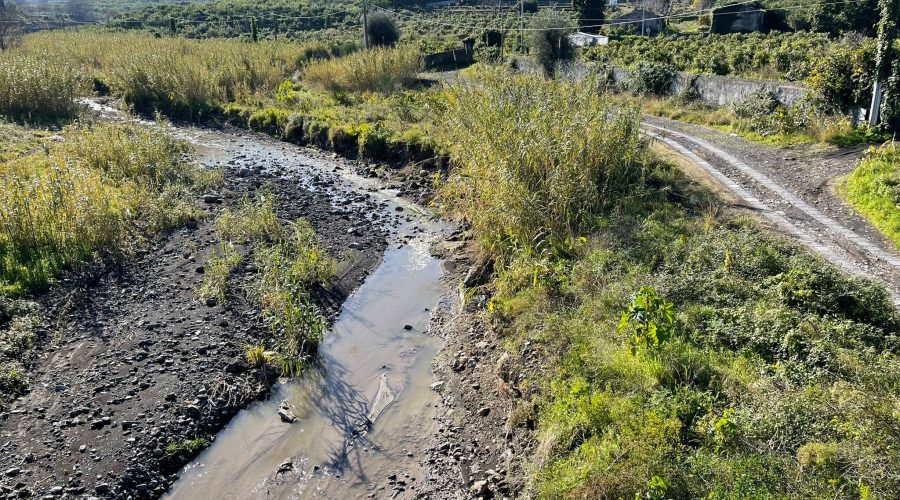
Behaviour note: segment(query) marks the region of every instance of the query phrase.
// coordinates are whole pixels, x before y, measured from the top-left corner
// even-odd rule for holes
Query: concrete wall
[[[796,104],[808,93],[808,89],[800,85],[787,82],[708,75],[697,75],[696,86],[703,100],[721,106],[727,106],[736,101],[761,88],[765,88],[773,91],[783,105],[790,107]],[[567,63],[560,71],[564,77],[576,80],[580,80],[590,73],[591,69],[588,65],[578,62]],[[676,77],[670,90],[672,94],[678,94],[688,86],[695,75],[690,73],[680,72]],[[623,83],[627,81],[629,75],[627,70],[622,68],[614,68],[612,72],[613,80],[617,83]],[[518,67],[532,69],[526,63]]]
[[[449,50],[424,56],[423,60],[425,68],[449,64],[470,64],[474,62],[474,44],[471,42],[466,42],[462,48],[454,49]]]

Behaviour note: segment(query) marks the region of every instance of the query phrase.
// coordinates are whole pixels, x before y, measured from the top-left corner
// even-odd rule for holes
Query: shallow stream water
[[[377,201],[379,209],[369,214],[372,224],[382,225],[388,232],[388,245],[381,264],[347,300],[320,347],[317,363],[298,378],[279,382],[269,400],[256,403],[242,411],[214,438],[212,445],[184,469],[166,497],[174,499],[302,498],[307,497],[345,498],[394,496],[398,494],[397,481],[403,482],[404,497],[425,477],[420,464],[425,455],[438,396],[428,387],[434,382],[430,363],[441,346],[441,340],[427,333],[431,315],[446,294],[441,262],[430,255],[429,247],[448,229],[428,213],[375,181],[355,174],[349,165],[306,149],[252,134],[176,126],[171,132],[193,143],[205,164],[222,166],[239,157],[272,175],[295,181],[309,190],[321,189],[334,193],[334,210],[361,201],[360,194]],[[89,105],[110,119],[127,119],[122,113],[94,102]],[[282,406],[288,408],[298,419],[286,424],[277,413]],[[387,477],[396,474],[389,487]]]

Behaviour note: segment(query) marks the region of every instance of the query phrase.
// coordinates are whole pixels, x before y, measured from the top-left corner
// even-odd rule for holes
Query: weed
[[[843,187],[843,192],[849,202],[863,214],[900,249],[900,211],[897,206],[900,201],[900,152],[895,143],[889,143],[877,149],[870,149],[854,171],[848,177]]]
[[[369,50],[357,52],[344,57],[323,61],[313,62],[304,67],[301,73],[301,80],[310,86],[338,94],[348,92],[378,92],[386,94],[412,86],[422,65],[422,56],[416,47],[407,45],[394,48],[377,47]]]
[[[233,270],[241,261],[241,256],[234,248],[233,244],[225,242],[220,243],[220,250],[219,254],[210,258],[204,267],[204,278],[198,291],[200,298],[205,300],[213,298],[219,303],[224,303],[226,296],[228,278]]]

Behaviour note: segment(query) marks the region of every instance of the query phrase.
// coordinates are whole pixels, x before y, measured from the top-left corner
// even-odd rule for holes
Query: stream
[[[298,378],[278,382],[268,400],[254,403],[242,411],[213,439],[212,444],[183,470],[165,498],[174,499],[220,498],[407,497],[426,476],[422,465],[430,436],[435,426],[434,409],[439,397],[428,387],[434,382],[431,363],[443,342],[428,332],[432,311],[441,306],[448,291],[442,280],[444,271],[441,261],[431,256],[430,249],[449,229],[423,208],[401,198],[379,181],[358,176],[346,162],[333,160],[320,153],[253,134],[176,125],[171,132],[193,143],[204,165],[227,166],[234,157],[248,160],[263,172],[299,183],[308,190],[324,189],[334,193],[333,209],[339,210],[350,202],[377,201],[379,209],[369,215],[371,223],[386,228],[388,245],[381,264],[346,301],[320,347],[317,361]],[[128,119],[123,113],[96,103],[88,104],[109,119]],[[287,424],[279,415],[280,408],[287,408],[297,421]]]

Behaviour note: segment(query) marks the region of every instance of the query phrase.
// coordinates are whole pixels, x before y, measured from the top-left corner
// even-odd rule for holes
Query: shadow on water
[[[428,435],[434,423],[432,409],[438,398],[428,387],[433,381],[431,362],[442,342],[427,333],[431,314],[445,293],[440,262],[429,254],[429,246],[445,229],[428,214],[351,173],[341,173],[347,183],[380,199],[383,212],[395,215],[401,206],[406,208],[401,224],[391,228],[388,248],[380,265],[344,303],[339,316],[320,347],[317,363],[298,378],[275,386],[270,400],[255,403],[238,414],[197,459],[182,470],[181,479],[172,486],[168,498],[297,498],[313,496],[355,498],[375,492],[374,478],[382,480],[392,473],[423,470],[417,457],[426,455],[420,436]],[[310,174],[309,168],[330,168],[325,159],[304,157],[302,151],[285,145],[201,131],[196,142],[207,145],[219,159],[253,150],[262,157]],[[282,422],[276,412],[284,401],[299,419],[293,425]]]

